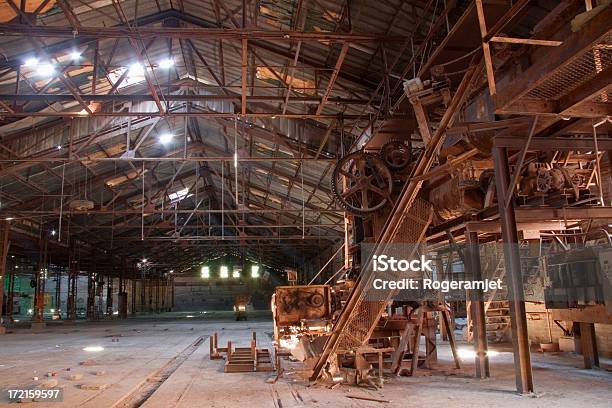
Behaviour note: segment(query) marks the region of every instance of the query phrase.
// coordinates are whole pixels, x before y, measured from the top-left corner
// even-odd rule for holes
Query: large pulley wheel
[[[380,154],[381,157],[387,165],[389,167],[394,170],[404,170],[411,162],[412,156],[410,147],[403,142],[398,140],[393,140],[388,142],[381,147]]]
[[[348,211],[357,215],[365,215],[379,211],[385,206],[392,203],[391,195],[393,183],[391,171],[380,157],[374,154],[360,152],[352,153],[340,159],[333,172],[332,181],[332,189],[340,205]]]

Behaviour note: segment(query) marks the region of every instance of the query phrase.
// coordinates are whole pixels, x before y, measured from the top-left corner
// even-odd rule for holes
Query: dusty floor
[[[512,354],[504,350],[492,359],[492,379],[474,380],[472,362],[467,360],[461,370],[453,370],[448,346],[440,345],[438,369],[434,370],[420,370],[418,377],[388,377],[383,389],[378,391],[341,385],[331,390],[319,385],[310,386],[290,373],[273,385],[265,382],[270,373],[224,374],[222,360],[211,361],[208,357],[209,349],[208,336],[217,330],[221,345],[230,339],[237,345],[248,345],[253,329],[257,332],[259,345],[270,345],[271,323],[267,320],[240,322],[236,321],[184,316],[171,319],[142,319],[123,322],[78,323],[71,326],[51,325],[38,334],[18,327],[0,338],[0,406],[9,406],[6,389],[30,387],[54,379],[64,391],[64,403],[35,403],[35,407],[117,407],[138,406],[138,401],[144,401],[143,407],[238,407],[245,408],[268,407],[283,408],[304,406],[397,407],[416,407],[433,406],[454,407],[482,406],[511,407],[609,407],[612,399],[612,374],[609,360],[603,360],[605,369],[581,370],[581,357],[569,354],[544,355],[536,353],[532,354],[536,395],[520,396],[515,393]],[[383,403],[349,399],[350,394],[391,401]],[[82,351],[87,346],[102,346],[105,350],[97,352]],[[81,389],[82,385],[97,388],[105,389]],[[68,379],[76,374],[77,380]],[[47,378],[47,373],[57,374]]]

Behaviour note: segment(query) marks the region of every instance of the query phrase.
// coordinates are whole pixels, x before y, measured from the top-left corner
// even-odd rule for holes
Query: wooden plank
[[[509,37],[493,36],[490,41],[502,43],[519,44],[537,45],[544,46],[559,46],[564,43],[561,41],[549,40],[531,39],[515,38]]]
[[[601,305],[595,305],[591,306],[588,306],[582,309],[551,309],[551,317],[553,320],[591,323],[612,324],[612,314],[606,312],[605,306]]]
[[[484,41],[484,37],[485,37],[487,33],[486,22],[484,13],[482,0],[475,0],[480,30],[483,41],[482,45],[485,64],[487,78],[489,86],[490,94],[495,96],[496,92],[496,87],[494,75],[494,69],[490,49],[489,43]]]

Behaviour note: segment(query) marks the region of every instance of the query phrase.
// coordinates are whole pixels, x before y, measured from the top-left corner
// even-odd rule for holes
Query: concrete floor
[[[492,359],[492,379],[478,380],[471,378],[474,366],[468,361],[461,370],[453,369],[449,349],[444,343],[439,348],[439,362],[437,370],[419,370],[417,377],[388,377],[382,391],[342,385],[331,390],[322,385],[310,386],[291,371],[273,385],[265,383],[270,373],[223,373],[223,360],[209,360],[208,336],[217,331],[222,345],[229,339],[235,344],[248,346],[253,329],[257,332],[259,346],[270,346],[271,324],[268,319],[244,322],[196,316],[189,318],[185,316],[168,319],[138,319],[120,322],[76,323],[72,326],[50,325],[42,332],[34,333],[27,329],[15,328],[0,338],[0,406],[9,406],[6,389],[37,386],[49,380],[56,380],[64,392],[64,403],[36,403],[35,407],[181,407],[273,407],[277,408],[341,406],[360,407],[417,407],[430,406],[459,407],[488,405],[498,407],[609,407],[612,399],[612,374],[609,360],[603,360],[604,369],[582,370],[580,356],[562,353],[553,354],[532,354],[536,392],[533,396],[520,396],[515,394],[512,354],[502,349],[500,354]],[[386,404],[347,398],[348,394],[392,401]],[[105,350],[98,352],[82,351],[87,346],[102,346]],[[76,373],[83,377],[75,380],[68,379]],[[105,389],[81,389],[86,386]],[[57,373],[50,378],[46,373]]]

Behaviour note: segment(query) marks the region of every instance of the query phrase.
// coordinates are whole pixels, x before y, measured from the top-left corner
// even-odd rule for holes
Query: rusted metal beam
[[[36,112],[20,112],[8,113],[3,116],[8,117],[61,117],[65,118],[82,117],[131,117],[135,118],[148,117],[157,117],[161,116],[168,117],[198,117],[221,118],[232,118],[236,117],[236,113],[226,113],[209,111],[171,112],[152,111],[144,112],[111,112],[97,111],[90,114],[84,113],[77,111],[59,112],[51,111],[38,111]],[[337,118],[337,114],[323,114],[309,113],[305,114],[274,112],[247,112],[243,117],[254,118],[264,118],[279,117],[295,119],[333,119]],[[360,115],[342,115],[347,120],[359,119]]]
[[[550,48],[548,53],[544,54],[531,66],[523,72],[520,77],[513,81],[509,81],[507,86],[500,90],[495,99],[497,110],[506,112],[508,107],[525,95],[532,89],[548,80],[554,72],[571,64],[585,52],[591,49],[612,30],[609,23],[612,19],[612,8],[606,7],[587,22],[577,31],[571,34],[564,42],[562,46]]]
[[[244,39],[255,40],[282,41],[315,41],[363,43],[372,42],[396,42],[406,40],[406,36],[398,35],[383,35],[356,33],[348,34],[337,32],[296,31],[280,30],[242,29],[186,27],[179,28],[165,27],[139,26],[137,33],[126,27],[92,27],[80,26],[78,34],[79,38],[137,38],[144,39],[153,37],[164,38],[183,38],[206,39],[240,40]],[[0,35],[11,36],[24,36],[50,38],[74,38],[74,31],[72,27],[45,26],[31,26],[20,24],[0,24]]]
[[[508,286],[512,331],[512,340],[514,355],[515,375],[517,391],[522,394],[534,391],[527,327],[527,323],[520,256],[518,249],[519,242],[513,202],[506,205],[499,199],[498,206],[502,230],[502,238],[504,245],[504,257],[508,279]],[[496,189],[498,197],[507,197],[510,180],[507,148],[494,147],[493,152]]]
[[[316,115],[321,115],[327,101],[330,96],[339,73],[349,48],[349,43],[344,43],[341,49],[337,60],[329,80],[328,85],[321,101],[316,111]]]
[[[226,91],[226,95],[171,94],[159,94],[163,99],[172,102],[211,101],[226,101],[239,102],[242,97],[238,94],[231,94],[219,83],[221,89]],[[22,94],[0,94],[0,101],[23,101],[28,102],[32,101],[51,102],[74,101],[75,97],[69,94],[53,94],[49,93],[29,94],[20,93]],[[154,100],[152,96],[148,94],[82,94],[78,94],[81,98],[95,102],[121,102],[125,101],[136,102],[146,102]],[[248,103],[276,102],[300,103],[319,104],[322,99],[318,96],[299,96],[295,95],[288,98],[286,96],[264,95],[249,96]],[[356,98],[330,97],[327,102],[334,104],[361,105],[366,104],[368,100]]]
[[[536,151],[575,151],[595,149],[593,137],[585,138],[553,137],[534,137],[529,144],[529,150]],[[502,147],[521,150],[525,145],[526,135],[515,134],[511,136],[494,136],[493,143],[495,147]],[[597,138],[599,151],[612,150],[612,138]]]
[[[247,113],[247,79],[248,57],[248,40],[244,37],[241,42],[242,49],[241,54],[241,114],[244,115]]]

